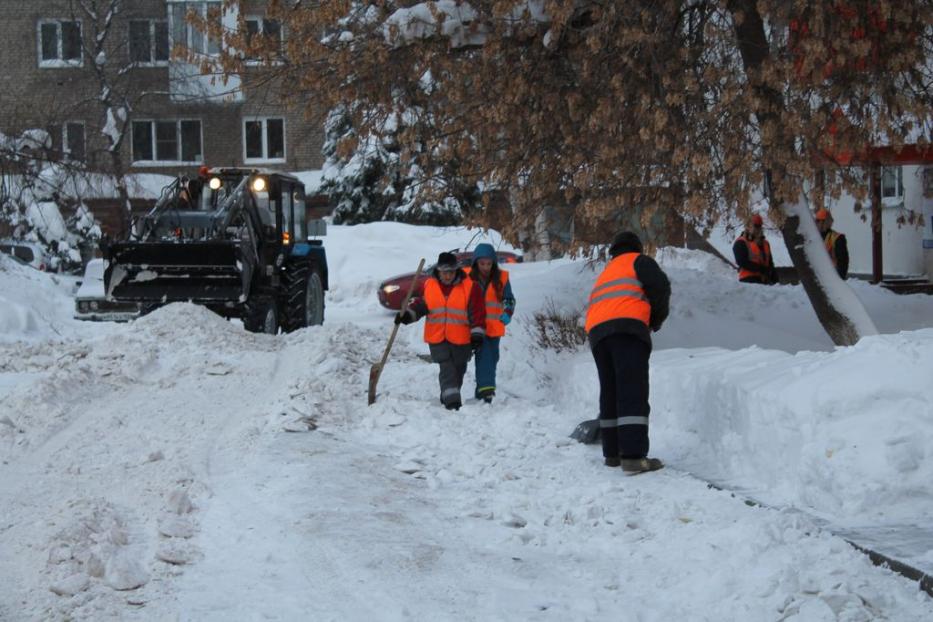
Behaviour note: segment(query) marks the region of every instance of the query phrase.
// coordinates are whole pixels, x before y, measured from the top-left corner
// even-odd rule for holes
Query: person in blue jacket
[[[499,267],[494,247],[487,243],[481,243],[475,247],[473,263],[470,270],[470,278],[482,289],[486,308],[486,333],[482,344],[475,354],[476,398],[491,404],[496,391],[496,370],[499,357],[499,342],[514,314],[516,302],[513,294],[508,272]]]

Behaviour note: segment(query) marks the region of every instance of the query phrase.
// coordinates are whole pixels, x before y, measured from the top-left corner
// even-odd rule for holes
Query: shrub
[[[544,349],[560,352],[566,350],[574,350],[585,344],[587,339],[584,325],[582,308],[572,309],[560,309],[553,299],[548,299],[543,309],[533,314],[534,322],[527,327],[536,345]]]

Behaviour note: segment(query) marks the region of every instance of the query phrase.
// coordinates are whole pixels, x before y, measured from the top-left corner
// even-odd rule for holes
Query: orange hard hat
[[[831,213],[827,210],[821,207],[816,213],[814,217],[816,221],[831,219],[832,217]]]
[[[762,216],[758,214],[754,214],[751,218],[751,221],[753,225],[763,225],[763,220]]]

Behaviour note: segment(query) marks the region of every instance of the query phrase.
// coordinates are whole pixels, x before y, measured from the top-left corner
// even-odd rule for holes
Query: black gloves
[[[400,311],[395,315],[394,322],[396,325],[401,324],[410,324],[415,320],[414,315],[410,309],[406,309],[404,312]]]
[[[474,353],[478,351],[482,346],[484,339],[484,335],[479,333],[471,333],[470,340],[471,348]]]

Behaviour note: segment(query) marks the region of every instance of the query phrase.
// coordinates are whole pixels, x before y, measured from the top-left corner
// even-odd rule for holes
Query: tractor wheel
[[[290,332],[308,326],[321,325],[324,320],[324,292],[322,279],[318,267],[312,262],[305,261],[292,263],[287,269],[285,278],[286,288],[285,331]]]
[[[245,329],[250,332],[270,334],[277,334],[279,328],[278,317],[278,311],[274,300],[266,297],[261,297],[247,302],[245,315],[243,321]]]

